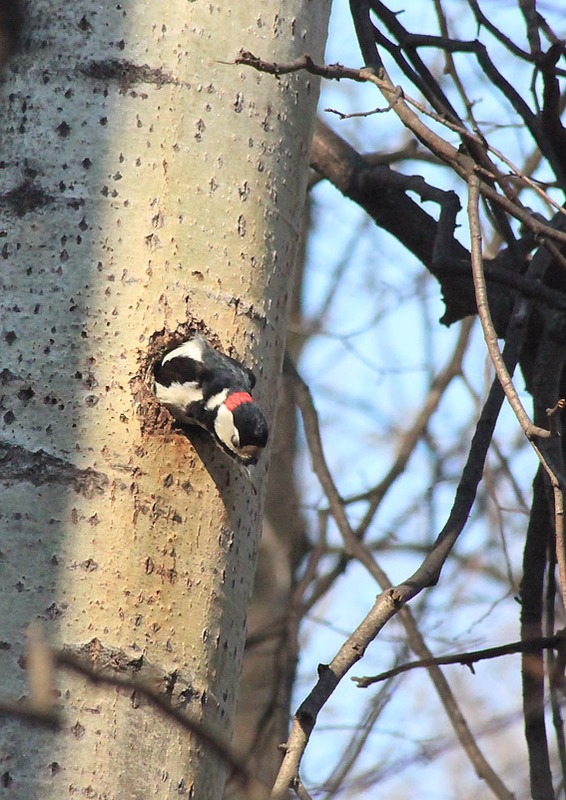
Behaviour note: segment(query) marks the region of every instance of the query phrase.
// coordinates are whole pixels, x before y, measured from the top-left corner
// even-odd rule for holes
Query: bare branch
[[[312,797],[306,789],[300,778],[296,778],[293,784],[293,789],[297,797],[301,800],[312,800]]]
[[[251,788],[258,784],[258,780],[250,774],[245,765],[235,753],[229,744],[224,741],[205,724],[189,716],[184,712],[171,705],[169,697],[165,694],[159,692],[146,682],[114,671],[95,669],[83,659],[64,651],[53,652],[53,657],[56,665],[81,675],[96,685],[105,685],[129,689],[144,697],[161,713],[189,732],[198,737],[204,744],[212,749],[234,772],[241,779]]]
[[[300,763],[321,709],[328,700],[343,677],[364,654],[368,646],[391,617],[400,611],[403,605],[438,579],[440,571],[467,519],[483,469],[483,464],[503,396],[498,386],[493,390],[478,426],[450,518],[418,571],[400,586],[385,590],[365,618],[342,646],[329,665],[320,665],[318,682],[295,714],[291,731],[285,747],[286,754],[272,794],[273,800],[282,800],[298,776]],[[317,418],[308,389],[289,362],[285,371],[293,377],[298,405],[301,410],[314,469],[325,491],[332,514],[344,538],[346,548],[355,557],[359,559],[381,585],[387,580],[368,549],[353,532],[347,519],[342,502],[328,470],[323,454]],[[478,750],[476,762],[483,777],[488,776],[499,797],[510,799],[510,794],[485,762]]]
[[[471,247],[471,259],[478,312],[489,354],[499,380],[507,398],[526,436],[530,439],[535,436],[546,439],[550,436],[550,432],[533,424],[522,404],[513,384],[511,377],[504,363],[497,341],[497,335],[494,328],[489,307],[483,265],[481,242],[481,231],[479,219],[479,178],[475,175],[471,175],[469,179],[469,190],[468,213],[470,225]]]
[[[557,649],[563,645],[565,640],[565,630],[552,636],[541,637],[525,641],[518,641],[490,648],[442,656],[421,659],[398,666],[374,676],[352,678],[359,688],[366,688],[374,684],[391,678],[414,669],[451,665],[457,664],[467,666],[473,671],[473,664],[482,661],[519,653],[528,653],[545,649]]]
[[[544,471],[541,465],[534,482],[533,500],[523,557],[523,580],[521,586],[521,637],[526,641],[542,637],[543,590],[548,550],[551,546],[552,526],[548,503],[545,496]],[[536,800],[551,800],[555,797],[546,732],[546,708],[544,686],[544,667],[543,650],[539,649],[522,655],[523,710],[525,722],[525,735],[529,756],[530,776],[532,797]]]
[[[420,106],[404,93],[399,98],[399,90],[383,69],[379,78],[367,69],[357,70],[336,65],[324,66],[316,65],[308,55],[284,65],[274,64],[260,59],[248,52],[242,51],[236,60],[237,64],[245,64],[262,71],[277,75],[302,69],[317,75],[338,80],[342,78],[373,83],[380,89],[387,102],[393,101],[392,108],[406,127],[410,129],[420,142],[444,162],[450,165],[459,176],[467,181],[471,175],[478,175],[478,166],[474,160],[458,150],[427,127],[411,109],[409,105]],[[566,234],[541,221],[539,217],[521,205],[517,199],[512,200],[498,192],[483,180],[480,185],[482,195],[527,226],[537,235],[545,235],[554,240],[566,243]],[[486,173],[490,180],[498,176]]]

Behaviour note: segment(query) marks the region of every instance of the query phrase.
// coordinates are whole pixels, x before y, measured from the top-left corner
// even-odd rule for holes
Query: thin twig
[[[378,485],[363,493],[346,498],[344,502],[348,504],[358,502],[362,500],[369,500],[370,504],[365,518],[360,527],[362,530],[366,528],[373,517],[383,498],[395,480],[405,469],[411,455],[414,451],[429,423],[432,416],[437,409],[448,387],[454,379],[462,374],[462,362],[467,349],[474,321],[471,317],[463,320],[458,338],[453,351],[443,369],[436,375],[431,384],[427,397],[412,426],[401,436],[396,457],[385,476]]]
[[[300,706],[293,718],[291,731],[284,747],[285,756],[271,794],[272,800],[287,800],[289,790],[299,775],[300,763],[317,720],[318,714],[350,668],[362,658],[367,648],[388,620],[395,614],[399,607],[398,596],[394,589],[380,595],[369,612],[340,648],[332,660],[328,665],[320,664],[318,670],[318,681]]]
[[[316,65],[308,55],[283,65],[265,61],[246,51],[241,51],[234,63],[247,65],[256,69],[276,76],[301,70],[330,79],[340,80],[344,78],[360,82],[370,82],[377,86],[402,122],[427,148],[445,163],[449,164],[460,177],[467,181],[478,170],[491,180],[502,180],[502,189],[507,190],[503,177],[478,167],[474,160],[454,147],[424,124],[410,107],[412,106],[434,118],[432,112],[426,111],[421,104],[409,97],[393,83],[382,66],[378,76],[370,69],[356,69],[345,67],[339,64],[329,65]],[[481,181],[481,193],[490,201],[498,204],[504,210],[527,226],[537,235],[544,235],[566,244],[566,234],[551,227],[519,202],[516,197],[512,198],[500,193],[486,182]],[[438,118],[440,122],[450,127],[445,118]],[[474,134],[462,129],[468,137],[474,137]]]
[[[58,666],[81,675],[92,683],[129,689],[141,695],[163,714],[184,729],[192,733],[219,756],[234,772],[244,783],[250,786],[258,783],[258,779],[254,777],[229,745],[224,741],[207,725],[171,705],[168,696],[158,692],[151,686],[141,680],[109,670],[101,671],[95,669],[83,660],[70,653],[62,651],[53,651],[54,663]]]
[[[366,117],[389,112],[392,110],[397,100],[401,98],[402,94],[402,88],[399,86],[396,93],[389,101],[386,107],[378,107],[369,111],[363,112],[344,113],[336,109],[328,108],[323,109],[325,112],[334,114],[338,116],[340,120],[362,117]]]
[[[293,783],[293,789],[297,797],[301,800],[312,800],[311,796],[305,787],[300,778],[297,777]]]
[[[330,512],[336,523],[343,539],[345,548],[348,554],[360,561],[373,576],[378,580],[375,570],[375,562],[371,552],[355,534],[348,519],[344,506],[343,500],[337,490],[327,465],[322,446],[318,418],[308,386],[304,382],[289,359],[286,359],[284,368],[287,375],[291,376],[294,396],[302,416],[309,447],[310,454],[314,471],[323,489],[329,504]]]
[[[63,723],[62,716],[53,711],[45,712],[44,710],[35,708],[31,703],[24,701],[16,701],[0,698],[0,718],[5,717],[13,717],[34,727],[41,726],[57,731],[62,729]]]
[[[468,207],[471,247],[471,262],[478,313],[487,347],[493,366],[509,403],[526,435],[529,440],[536,436],[542,438],[550,437],[550,431],[534,425],[528,415],[513,384],[511,377],[503,361],[489,307],[485,277],[483,267],[481,227],[479,217],[480,178],[475,174],[471,174],[468,181],[469,188]]]
[[[428,668],[435,665],[442,666],[458,664],[470,667],[473,673],[473,664],[482,661],[519,653],[527,653],[544,649],[556,649],[563,645],[566,639],[564,630],[552,636],[546,636],[524,641],[516,641],[507,644],[485,649],[416,660],[387,670],[374,676],[352,677],[359,688],[365,688],[405,672],[420,668]]]
[[[108,669],[96,669],[84,659],[68,652],[54,649],[45,644],[36,632],[32,631],[25,665],[30,671],[30,701],[18,702],[0,699],[0,716],[12,716],[31,724],[45,726],[59,731],[64,721],[62,714],[54,709],[51,702],[47,703],[48,695],[53,692],[51,671],[55,668],[65,669],[81,675],[94,685],[105,685],[129,689],[142,696],[164,715],[187,731],[193,734],[217,754],[250,790],[261,786],[264,793],[266,784],[254,777],[233,749],[205,724],[171,705],[169,697],[157,691],[145,681]],[[39,705],[33,702],[38,699]]]
[[[485,782],[498,800],[513,800],[513,795],[506,786],[487,760],[465,718],[454,693],[440,667],[436,664],[423,636],[420,631],[411,609],[407,604],[399,610],[398,617],[406,632],[408,643],[415,654],[426,660],[432,660],[428,667],[429,676],[463,750],[469,759],[478,777]],[[380,585],[384,590],[392,584],[385,573],[377,563],[376,568],[381,572]]]
[[[370,611],[354,632],[346,640],[329,665],[319,665],[319,679],[294,716],[291,732],[285,746],[285,756],[272,793],[273,800],[283,800],[299,773],[300,764],[320,711],[350,668],[362,658],[367,648],[387,622],[411,599],[437,579],[448,556],[469,515],[503,396],[498,384],[492,391],[476,430],[469,457],[460,482],[450,517],[423,563],[415,573],[400,586],[383,591]],[[293,379],[295,395],[302,415],[314,469],[326,494],[330,510],[343,537],[347,550],[362,563],[381,585],[388,582],[366,545],[353,533],[324,457],[316,412],[308,388],[289,361],[286,361],[286,371]],[[512,795],[501,782],[478,750],[473,748],[473,737],[466,734],[466,725],[456,726],[461,741],[466,742],[468,752],[474,751],[473,761],[481,776],[487,780],[498,797],[511,800]]]

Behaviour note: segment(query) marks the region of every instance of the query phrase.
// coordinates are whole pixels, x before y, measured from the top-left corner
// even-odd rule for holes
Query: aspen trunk
[[[248,633],[242,668],[235,719],[235,735],[250,770],[268,784],[274,783],[280,768],[284,753],[280,746],[287,740],[292,713],[291,702],[298,657],[298,612],[293,595],[298,579],[298,570],[308,550],[307,522],[304,517],[301,490],[293,470],[297,452],[297,412],[292,393],[284,379],[281,386],[275,427],[273,431],[271,463],[267,490],[263,530],[253,591],[249,607],[247,625]],[[287,352],[296,364],[305,336],[297,332],[305,329],[302,309],[303,279],[307,237],[310,226],[310,215],[307,202],[302,223],[302,232],[295,271],[290,313],[290,330],[287,339]],[[247,788],[234,779],[227,787],[224,800],[248,800]]]
[[[277,79],[231,64],[241,47],[281,63],[306,53],[321,60],[330,4],[300,1],[218,4],[203,3],[31,0],[22,53],[6,67],[1,119],[2,351],[1,517],[0,670],[4,694],[16,699],[25,695],[23,661],[26,626],[39,617],[48,641],[97,668],[144,680],[228,742],[231,727],[261,520],[268,453],[256,468],[252,485],[241,467],[226,458],[203,432],[181,436],[151,395],[151,363],[164,349],[196,329],[256,370],[256,397],[272,420],[288,316],[288,298],[304,200],[308,152],[318,90],[313,76],[294,74]],[[221,797],[226,767],[198,737],[191,736],[131,691],[92,683],[62,670],[57,673],[57,704],[65,720],[61,733],[27,727],[17,718],[2,723],[2,781],[16,800],[73,796],[110,798],[191,797],[206,800]]]

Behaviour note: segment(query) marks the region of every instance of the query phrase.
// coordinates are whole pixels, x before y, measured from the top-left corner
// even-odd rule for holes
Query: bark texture
[[[272,447],[271,466],[267,490],[262,539],[259,547],[257,568],[247,623],[248,632],[235,718],[235,733],[240,751],[249,769],[269,786],[274,784],[283,756],[282,744],[286,741],[291,713],[291,697],[298,658],[298,632],[301,615],[299,601],[294,598],[298,569],[308,551],[307,526],[301,507],[301,492],[296,480],[295,461],[297,454],[297,412],[292,394],[285,379],[281,387]],[[290,326],[286,351],[294,360],[298,360],[304,336],[295,332],[301,330],[302,317],[301,304],[306,237],[310,225],[309,202],[303,218],[303,234],[297,259],[291,303]],[[247,788],[234,779],[228,786],[224,800],[247,800]]]
[[[162,350],[197,330],[256,370],[258,400],[273,419],[288,313],[288,298],[304,200],[309,146],[318,89],[317,79],[296,74],[277,81],[231,63],[242,46],[284,61],[306,52],[322,57],[329,3],[300,2],[251,4],[32,1],[19,55],[6,68],[2,100],[1,307],[3,350],[1,398],[2,566],[0,671],[5,692],[14,698],[24,695],[22,661],[26,624],[40,617],[49,641],[99,668],[142,678],[227,740],[230,733],[262,512],[267,456],[256,470],[253,487],[241,468],[224,457],[204,434],[180,435],[151,394],[151,365]],[[221,796],[225,770],[205,746],[126,690],[104,688],[64,673],[58,675],[58,700],[66,719],[63,733],[27,729],[17,719],[3,725],[4,780],[15,800],[72,796],[131,798],[187,796],[205,800]]]

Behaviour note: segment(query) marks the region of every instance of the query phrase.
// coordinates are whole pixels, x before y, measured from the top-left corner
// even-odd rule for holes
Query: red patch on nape
[[[251,395],[245,392],[237,392],[228,396],[224,403],[225,407],[231,412],[240,405],[246,403],[254,403],[253,399]]]

